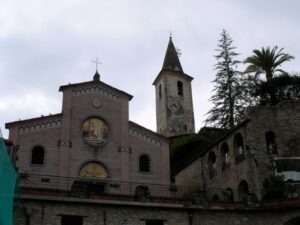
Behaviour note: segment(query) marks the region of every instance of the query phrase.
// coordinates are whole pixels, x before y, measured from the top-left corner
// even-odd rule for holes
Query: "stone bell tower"
[[[162,68],[158,75],[153,83],[155,85],[156,101],[156,110],[157,132],[167,137],[177,136],[181,135],[190,134],[195,132],[194,117],[192,95],[191,85],[192,77],[184,73],[176,50],[172,41],[172,37],[170,37]]]

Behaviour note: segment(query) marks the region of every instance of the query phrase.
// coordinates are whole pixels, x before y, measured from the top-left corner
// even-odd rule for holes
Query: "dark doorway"
[[[61,225],[83,225],[83,217],[81,216],[74,216],[66,215],[62,215],[61,218]]]
[[[164,224],[163,220],[146,220],[146,225],[163,225]]]
[[[248,183],[244,180],[242,181],[241,181],[238,187],[238,191],[239,201],[244,201],[244,203],[247,199],[247,197],[249,193],[249,188]]]

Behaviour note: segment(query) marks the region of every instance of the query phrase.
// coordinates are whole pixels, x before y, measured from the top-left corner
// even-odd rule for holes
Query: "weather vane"
[[[103,63],[99,61],[98,56],[95,61],[94,59],[92,62],[93,63],[95,63],[96,67],[96,71],[98,71],[98,65],[102,64]]]
[[[170,38],[172,38],[173,34],[171,30],[169,32]]]

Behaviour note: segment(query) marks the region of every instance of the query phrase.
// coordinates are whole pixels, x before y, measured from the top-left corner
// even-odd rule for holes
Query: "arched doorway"
[[[233,202],[234,198],[233,200],[233,190],[231,188],[227,188],[225,189],[223,195],[224,193],[224,200],[229,202]]]
[[[245,202],[247,199],[247,197],[249,193],[249,188],[248,183],[244,180],[243,180],[239,183],[238,190],[239,201],[241,201]]]
[[[105,193],[105,189],[107,182],[107,178],[109,177],[108,172],[108,171],[101,163],[94,161],[85,164],[80,168],[79,173],[79,179],[74,180],[74,181],[71,188],[71,194],[77,196],[77,195],[86,197],[90,195],[100,195]]]

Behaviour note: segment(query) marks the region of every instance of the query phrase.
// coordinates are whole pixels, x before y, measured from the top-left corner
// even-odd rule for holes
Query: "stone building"
[[[274,107],[260,107],[252,109],[247,120],[216,141],[212,147],[201,150],[199,155],[188,160],[175,175],[175,182],[171,182],[169,137],[194,133],[194,117],[191,84],[192,78],[183,72],[174,44],[170,37],[162,69],[154,81],[156,98],[157,116],[157,134],[129,120],[129,102],[133,97],[129,94],[109,85],[100,80],[100,74],[96,71],[93,80],[80,83],[64,85],[59,88],[63,95],[61,112],[53,115],[6,123],[6,127],[9,131],[9,140],[13,142],[11,155],[20,175],[19,183],[21,194],[15,208],[15,225],[163,225],[254,224],[291,225],[298,224],[300,216],[299,208],[300,204],[299,198],[279,202],[262,202],[252,205],[244,201],[248,194],[255,193],[258,199],[262,199],[263,192],[261,183],[265,177],[273,173],[273,161],[300,153],[293,147],[293,138],[299,130],[299,102],[292,102]],[[210,201],[214,198],[224,201]]]
[[[210,200],[235,201],[244,201],[251,194],[261,200],[262,200],[265,194],[265,189],[263,184],[273,175],[284,175],[285,181],[298,188],[294,192],[290,194],[300,198],[300,188],[299,190],[300,174],[299,170],[300,160],[300,101],[291,101],[289,102],[283,102],[274,106],[257,106],[249,109],[247,119],[221,137],[209,148],[202,151],[196,156],[188,161],[182,167],[175,175],[177,185],[189,183],[192,184],[189,180],[197,180],[197,184],[208,190],[208,197]]]
[[[157,132],[167,137],[183,135],[193,133],[195,132],[194,117],[191,82],[192,82],[193,78],[184,73],[171,37],[170,38],[162,68],[152,85],[155,85],[156,101]]]

